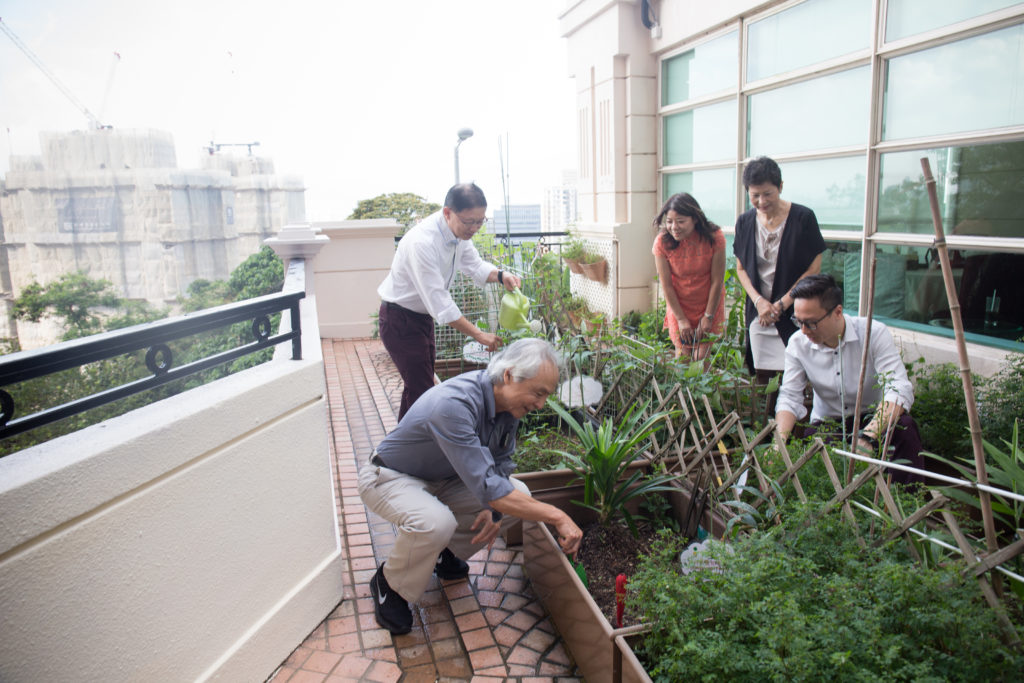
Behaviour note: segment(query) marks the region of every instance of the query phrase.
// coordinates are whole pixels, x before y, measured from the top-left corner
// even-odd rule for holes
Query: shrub
[[[961,578],[954,565],[926,570],[894,559],[885,549],[861,548],[851,527],[836,513],[812,520],[810,508],[803,508],[780,527],[744,538],[731,545],[735,552],[710,551],[720,570],[705,568],[683,577],[677,569],[680,543],[666,534],[629,583],[630,598],[655,625],[638,649],[653,680],[757,681],[848,680],[1015,680],[1024,663],[1021,652],[1002,646],[994,612],[985,604],[974,580]]]
[[[951,458],[971,453],[968,418],[961,377],[958,368],[952,363],[925,365],[919,369],[912,367],[912,372],[916,383],[914,404],[912,410],[918,424],[923,445],[926,450]],[[974,380],[976,389],[983,380],[975,375]]]
[[[1015,353],[1008,357],[1008,361],[999,372],[985,383],[978,399],[979,415],[984,435],[987,440],[997,443],[1009,439],[1013,431],[1015,419],[1024,416],[1024,353]]]

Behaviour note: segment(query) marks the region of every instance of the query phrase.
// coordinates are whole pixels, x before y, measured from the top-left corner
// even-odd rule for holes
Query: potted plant
[[[584,259],[586,251],[585,245],[582,239],[576,234],[572,234],[564,247],[562,251],[562,258],[569,267],[571,271],[581,275],[583,271],[581,264]]]
[[[583,276],[591,280],[602,283],[606,283],[607,279],[607,260],[601,255],[591,252],[585,252],[580,263]]]
[[[562,251],[562,257],[572,272],[583,275],[589,279],[604,283],[607,279],[607,261],[603,256],[588,249],[585,241],[576,234],[572,234]]]

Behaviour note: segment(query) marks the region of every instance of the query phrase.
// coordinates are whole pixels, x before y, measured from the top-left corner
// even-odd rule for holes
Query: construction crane
[[[0,17],[0,28],[29,59],[34,64],[40,69],[43,73],[58,89],[65,97],[85,115],[91,128],[96,129],[110,128],[111,126],[102,125],[99,118],[80,101],[57,77],[28,46],[24,44]]]
[[[244,143],[215,143],[212,139],[210,143],[206,148],[209,154],[212,155],[221,150],[221,148],[228,147],[246,147],[249,156],[252,156],[252,147],[261,145],[259,141]]]

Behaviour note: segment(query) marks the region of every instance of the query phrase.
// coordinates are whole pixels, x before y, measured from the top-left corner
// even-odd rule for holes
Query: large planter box
[[[554,494],[554,500],[560,500],[565,497],[560,493],[578,480],[578,476],[569,469],[561,468],[549,470],[514,473],[514,477],[520,480],[528,486],[533,497],[544,502],[550,502],[549,498]],[[522,545],[523,531],[523,524],[521,520],[517,520],[504,530],[503,536],[507,545]],[[627,468],[627,473],[631,474],[635,469],[649,466],[648,460],[642,458],[637,460]],[[580,492],[575,495],[576,499],[582,499],[582,489],[575,487]],[[572,507],[577,508],[582,512],[586,510],[572,504]]]
[[[603,615],[558,545],[546,524],[526,521],[523,526],[523,542],[524,568],[537,594],[547,609],[585,679],[590,683],[621,681],[637,683],[651,680],[633,654],[625,636],[637,633],[636,625],[615,629]],[[568,502],[581,497],[581,491],[570,487],[546,495],[545,501],[566,511],[580,524],[590,511]],[[667,494],[677,520],[682,524],[691,499],[689,488],[681,488]],[[724,533],[725,520],[706,511],[700,522],[717,537]]]

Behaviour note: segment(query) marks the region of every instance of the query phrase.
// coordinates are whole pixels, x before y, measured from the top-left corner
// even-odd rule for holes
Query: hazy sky
[[[259,141],[258,154],[273,158],[277,172],[303,176],[308,219],[345,219],[359,200],[387,192],[413,192],[439,203],[454,179],[454,148],[458,128],[471,127],[476,134],[460,146],[461,180],[476,180],[487,194],[491,210],[502,203],[499,139],[507,142],[508,187],[512,203],[539,203],[545,186],[559,182],[562,170],[573,167],[575,154],[573,81],[568,77],[565,40],[559,37],[558,0],[275,0],[160,0],[0,0],[0,18],[101,121],[120,129],[155,128],[174,134],[179,168],[195,168],[206,144]],[[38,154],[40,131],[82,129],[87,119],[4,34],[0,39],[0,175],[8,170],[10,154]]]

